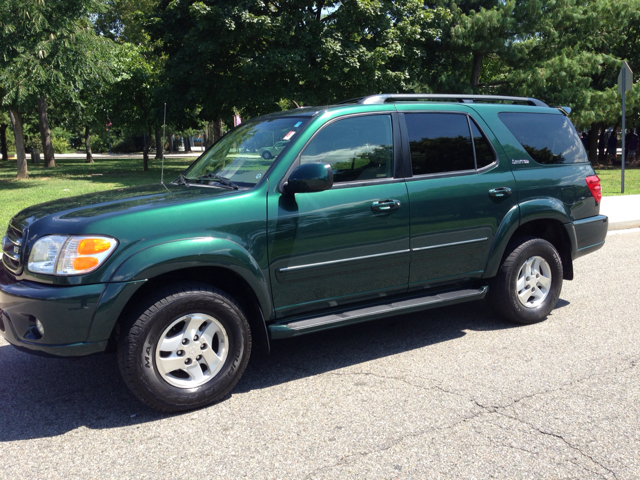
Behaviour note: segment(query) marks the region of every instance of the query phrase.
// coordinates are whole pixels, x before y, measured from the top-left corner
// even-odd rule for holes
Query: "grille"
[[[23,255],[23,231],[12,221],[9,225],[6,235],[2,240],[2,261],[6,269],[15,274],[20,274],[22,270],[22,263],[21,259]]]

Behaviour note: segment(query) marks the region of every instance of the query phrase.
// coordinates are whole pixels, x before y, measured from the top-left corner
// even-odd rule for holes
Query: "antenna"
[[[162,163],[161,172],[161,184],[164,184],[163,180],[164,158],[164,146],[165,142],[166,120],[166,101],[164,104],[164,110],[163,131],[163,136],[161,148]]]

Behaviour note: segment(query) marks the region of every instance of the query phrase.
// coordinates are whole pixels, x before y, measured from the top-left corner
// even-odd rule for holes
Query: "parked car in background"
[[[267,147],[263,147],[258,150],[262,158],[267,159],[271,159],[277,157],[282,150],[288,145],[288,141],[277,141],[273,146]]]

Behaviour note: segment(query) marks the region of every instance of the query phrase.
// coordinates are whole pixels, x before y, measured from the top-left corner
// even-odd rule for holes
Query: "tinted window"
[[[575,129],[567,117],[557,114],[505,113],[498,114],[502,121],[516,138],[535,162],[546,164],[558,164],[584,162],[588,161],[585,150]]]
[[[424,113],[406,113],[405,118],[409,137],[413,175],[419,175],[464,170],[473,170],[475,165],[467,116],[458,114]]]
[[[304,150],[301,156],[301,163],[319,162],[331,165],[334,177],[334,182],[341,182],[392,177],[393,158],[391,117],[387,115],[372,115],[347,118],[331,123],[320,131]]]
[[[495,161],[494,153],[490,146],[488,141],[482,134],[476,124],[472,119],[470,122],[475,149],[476,159],[476,167],[479,169],[488,165]]]

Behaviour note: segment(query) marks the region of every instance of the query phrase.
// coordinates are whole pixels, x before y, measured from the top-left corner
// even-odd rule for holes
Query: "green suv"
[[[486,298],[505,319],[527,325],[544,319],[557,304],[563,281],[573,279],[573,260],[602,247],[607,231],[607,217],[599,215],[600,185],[565,109],[552,108],[536,99],[514,97],[398,94],[369,96],[326,107],[308,107],[255,118],[229,132],[171,183],[121,189],[64,199],[31,207],[13,216],[3,241],[0,274],[0,329],[6,340],[21,350],[60,356],[79,356],[116,349],[124,381],[141,401],[161,411],[180,411],[207,405],[226,396],[242,376],[254,346],[269,351],[270,341],[368,320]],[[284,145],[274,160],[259,153],[276,144]]]

